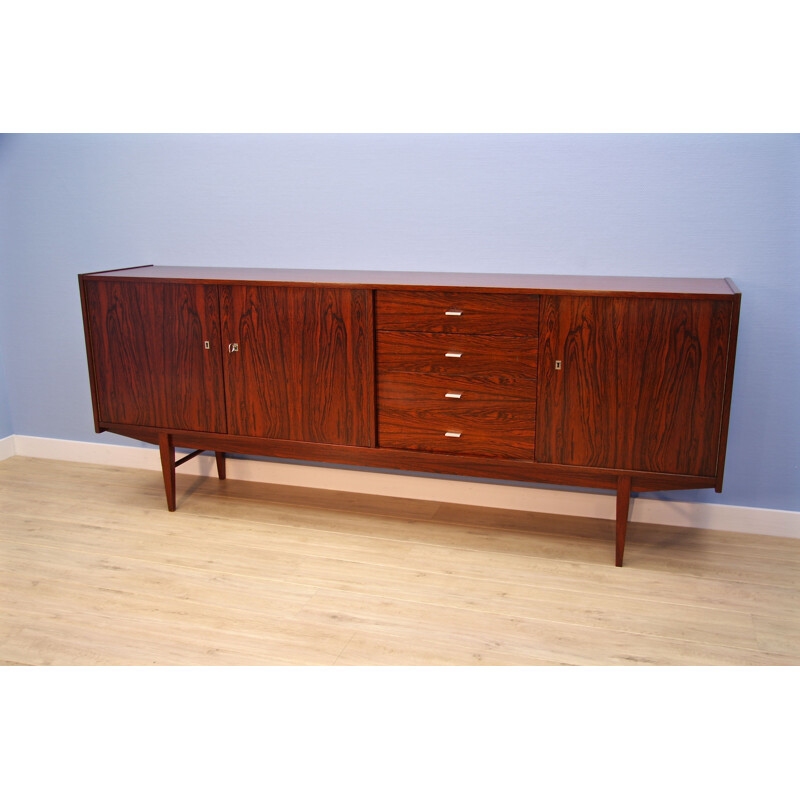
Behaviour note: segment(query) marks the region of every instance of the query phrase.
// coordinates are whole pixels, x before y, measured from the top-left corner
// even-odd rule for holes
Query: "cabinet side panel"
[[[79,284],[87,359],[95,432],[99,433],[103,431],[100,421],[96,369],[96,362],[92,337],[92,324],[90,318],[90,302],[89,289],[90,283],[85,276],[79,275]]]
[[[723,480],[725,464],[732,397],[735,361],[736,356],[741,298],[741,294],[737,291],[731,304],[731,315],[730,330],[728,339],[726,373],[720,436],[720,444],[717,462],[715,490],[721,493]]]

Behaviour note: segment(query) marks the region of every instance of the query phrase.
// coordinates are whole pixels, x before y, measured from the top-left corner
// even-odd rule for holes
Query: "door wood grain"
[[[540,328],[539,421],[535,456],[538,462],[705,476],[715,475],[720,442],[732,304],[723,301],[569,296],[543,296]]]
[[[300,441],[363,446],[374,445],[374,416],[372,322],[371,292],[364,290],[233,285],[220,287],[229,432],[233,434]]]
[[[105,281],[86,283],[88,317],[93,353],[99,419],[104,422],[222,433],[226,433],[225,412],[218,318],[218,293],[216,287],[193,284]]]

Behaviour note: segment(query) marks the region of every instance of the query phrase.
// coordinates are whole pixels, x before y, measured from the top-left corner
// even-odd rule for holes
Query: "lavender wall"
[[[0,439],[10,436],[13,432],[13,428],[10,408],[8,400],[8,390],[4,367],[0,353]]]
[[[789,135],[480,135],[7,135],[0,138],[0,201],[7,198],[0,258],[0,432],[90,441],[124,441],[93,433],[76,275],[80,272],[147,263],[206,265],[732,277],[743,291],[742,320],[724,494],[710,491],[671,493],[676,498],[800,511],[800,439],[798,435],[800,266],[800,136]]]
[[[10,137],[0,135],[0,440],[13,434],[13,429],[3,352],[11,346],[12,336],[7,316],[11,304],[6,277],[10,268],[9,242],[10,236],[10,213],[9,202],[10,188],[7,176],[8,159],[4,158],[4,148]]]

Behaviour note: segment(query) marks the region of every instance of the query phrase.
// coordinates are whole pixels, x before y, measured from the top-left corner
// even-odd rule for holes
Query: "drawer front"
[[[537,295],[454,292],[440,291],[426,292],[378,290],[375,296],[375,307],[376,328],[380,330],[395,330],[440,333],[488,334],[515,336],[536,336],[538,331],[539,299]]]
[[[469,429],[481,432],[487,436],[496,437],[502,434],[523,434],[532,433],[534,428],[534,404],[521,401],[460,403],[456,401],[440,400],[428,405],[420,402],[385,402],[380,405],[378,415],[380,428],[381,423],[401,425],[406,422],[418,422],[427,426],[444,430],[464,430]]]
[[[534,429],[532,417],[528,421],[511,414],[506,419],[496,419],[489,425],[481,421],[458,420],[451,417],[440,416],[434,412],[413,417],[404,413],[396,414],[387,412],[383,414],[379,413],[379,447],[393,448],[441,453],[503,458],[532,459],[534,451]]]
[[[536,381],[537,337],[515,337],[425,333],[392,332],[380,331],[377,335],[377,355],[378,375],[382,376],[389,372],[411,372],[468,377],[508,376],[517,379]]]
[[[509,375],[490,375],[477,378],[400,372],[384,374],[378,382],[378,402],[384,404],[395,404],[432,405],[440,402],[453,409],[467,406],[474,407],[488,403],[516,403],[534,406],[536,398],[536,385],[534,381],[517,379]]]

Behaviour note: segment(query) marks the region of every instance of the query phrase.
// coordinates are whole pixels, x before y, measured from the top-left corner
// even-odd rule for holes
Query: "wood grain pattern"
[[[479,456],[489,458],[532,459],[534,450],[534,427],[532,418],[521,417],[502,408],[486,407],[483,414],[470,413],[454,414],[432,409],[417,414],[403,413],[401,409],[387,408],[379,413],[379,445],[384,448],[397,448],[435,453]],[[447,436],[448,432],[459,436]]]
[[[536,380],[537,342],[535,336],[519,337],[426,333],[398,331],[379,331],[376,336],[378,375],[394,372],[411,372],[429,374],[475,377],[488,380]],[[461,358],[446,357],[447,352],[461,352]]]
[[[693,475],[713,476],[716,470],[726,375],[731,304],[721,301],[681,301],[677,300],[579,297],[542,297],[542,309],[537,460],[544,462]],[[564,368],[555,370],[555,361],[560,360]]]
[[[533,456],[535,429],[535,382],[537,355],[538,296],[444,292],[377,292],[376,299],[378,402],[378,446],[453,455],[530,460]],[[447,315],[445,311],[456,311],[459,315]],[[458,397],[445,397],[449,391]]]
[[[229,430],[235,434],[301,441],[370,446],[374,440],[374,407],[371,294],[364,291],[351,290],[242,286],[220,287],[222,324],[225,342],[238,344],[238,352],[226,353],[225,370]]]
[[[511,384],[512,390],[506,395],[495,385],[488,388],[464,379],[406,373],[392,373],[379,379],[378,412],[379,446],[426,450],[431,452],[456,453],[512,458],[532,458],[535,426],[535,383]],[[463,435],[458,439],[444,436],[445,431],[458,431]],[[458,395],[448,398],[447,393]]]
[[[375,309],[376,329],[443,333],[486,334],[513,336],[529,336],[537,330],[539,302],[536,295],[427,291],[380,291],[375,292]],[[446,315],[446,311],[459,312],[460,316]]]
[[[619,398],[616,381],[608,378],[609,360],[614,357],[615,345],[610,321],[602,316],[611,301],[589,297],[542,297],[541,306],[539,351],[540,361],[538,392],[539,429],[536,445],[536,458],[539,462],[606,467],[616,467],[616,423]]]
[[[717,461],[717,468],[715,488],[716,492],[721,493],[723,484],[727,447],[733,389],[734,368],[737,348],[739,320],[741,305],[741,295],[731,280],[726,279],[736,293],[731,304],[731,319],[728,339],[726,375],[724,393],[722,404],[722,417],[720,433],[720,444]]]
[[[534,407],[536,394],[536,383],[532,380],[519,379],[512,373],[499,373],[481,376],[459,375],[444,375],[408,372],[388,372],[381,376],[378,385],[378,401],[410,403],[424,405],[446,402],[451,407],[455,405],[482,404],[496,402],[507,403],[514,402],[526,407]],[[449,400],[444,396],[449,392],[461,395],[458,400]]]
[[[620,453],[623,468],[712,476],[716,474],[725,383],[731,307],[722,301],[626,300],[615,302],[618,357],[618,384],[627,388],[627,395],[619,408]]]
[[[217,288],[198,285],[160,283],[156,284],[114,281],[92,282],[85,285],[99,418],[100,422],[152,426],[186,430],[226,432],[224,396],[221,364]]]

